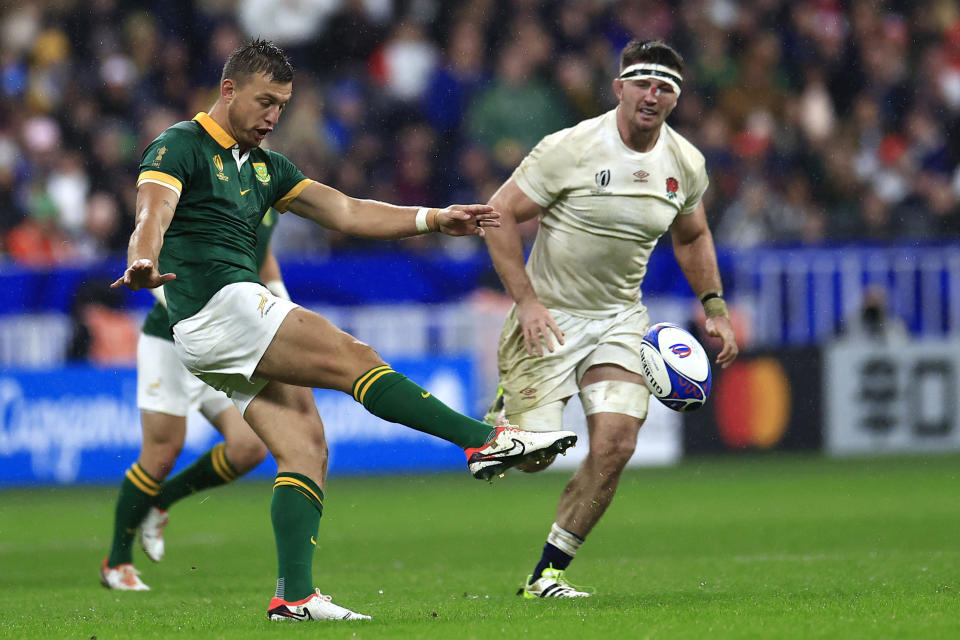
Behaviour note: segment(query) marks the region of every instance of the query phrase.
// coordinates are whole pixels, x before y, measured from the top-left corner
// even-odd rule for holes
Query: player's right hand
[[[729,318],[724,316],[718,316],[716,317],[706,318],[705,325],[706,332],[711,336],[720,338],[722,341],[722,348],[716,359],[716,363],[725,369],[730,366],[736,358],[739,352],[739,348]]]
[[[517,304],[517,316],[524,339],[524,344],[528,354],[542,356],[544,343],[550,353],[555,351],[553,337],[555,336],[560,345],[564,345],[564,334],[552,317],[547,308],[538,301]]]
[[[175,273],[159,274],[157,269],[152,260],[146,258],[142,258],[132,262],[125,271],[123,275],[111,284],[109,288],[116,288],[124,285],[132,290],[137,290],[145,288],[154,288],[175,279]]]

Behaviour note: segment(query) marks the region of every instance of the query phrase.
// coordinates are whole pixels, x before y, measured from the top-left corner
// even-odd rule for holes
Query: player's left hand
[[[453,236],[478,235],[482,237],[485,235],[485,228],[500,226],[500,213],[487,205],[452,205],[437,212],[437,221],[440,232]]]
[[[708,335],[715,337],[720,338],[722,342],[722,348],[716,359],[716,363],[725,369],[735,360],[739,352],[739,350],[729,318],[721,316],[707,318],[705,322],[705,328]]]
[[[133,290],[138,290],[144,288],[154,288],[164,284],[176,278],[175,273],[160,274],[152,260],[145,258],[141,258],[136,260],[125,270],[124,274],[110,285],[110,288],[116,288],[121,286],[125,286]]]

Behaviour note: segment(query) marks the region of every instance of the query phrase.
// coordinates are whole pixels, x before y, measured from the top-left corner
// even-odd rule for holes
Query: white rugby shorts
[[[590,367],[602,364],[614,364],[639,375],[641,371],[640,350],[643,337],[649,326],[649,319],[645,307],[638,305],[610,317],[599,319],[582,317],[551,309],[550,313],[564,335],[565,345],[559,345],[554,335],[554,353],[544,348],[544,356],[529,355],[525,349],[515,307],[509,313],[502,329],[498,350],[499,381],[503,389],[505,414],[512,421],[520,414],[536,409],[545,409],[531,414],[531,424],[536,423],[541,428],[559,429],[559,416],[566,401],[579,391],[579,382]],[[645,416],[649,401],[649,391],[640,383],[629,414]],[[543,412],[542,420],[535,417]]]
[[[250,402],[268,383],[268,379],[252,377],[256,368],[287,314],[300,305],[276,296],[262,285],[250,282],[231,283],[216,293],[198,313],[175,324],[173,330],[177,355],[186,368],[209,385],[224,392],[243,414]]]
[[[173,341],[141,333],[139,337],[137,349],[137,405],[140,410],[186,417],[193,407],[198,407],[208,421],[232,405],[231,400],[223,393],[209,386],[187,370],[177,355]]]

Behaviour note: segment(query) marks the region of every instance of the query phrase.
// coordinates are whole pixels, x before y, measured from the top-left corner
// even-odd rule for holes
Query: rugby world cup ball
[[[670,409],[683,412],[699,409],[705,402],[709,394],[711,383],[711,373],[710,362],[704,349],[690,333],[678,326],[670,323],[659,323],[650,327],[643,339],[640,353],[642,374],[651,393]]]

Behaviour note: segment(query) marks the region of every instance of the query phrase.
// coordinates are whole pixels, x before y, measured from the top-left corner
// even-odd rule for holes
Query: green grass
[[[947,638],[960,636],[960,456],[939,457],[837,460],[808,457],[770,457],[688,461],[674,468],[631,471],[624,478],[617,499],[570,569],[571,581],[596,587],[596,597],[581,601],[525,601],[513,594],[539,554],[567,474],[511,475],[491,486],[460,475],[350,479],[335,478],[329,483],[314,570],[316,584],[344,605],[374,616],[372,622],[285,624],[267,622],[264,611],[274,588],[275,562],[269,516],[270,482],[244,482],[185,500],[173,508],[165,562],[154,566],[137,550],[135,558],[151,593],[113,593],[98,586],[97,568],[108,547],[115,488],[32,489],[0,492],[0,638],[18,638],[368,638]]]

